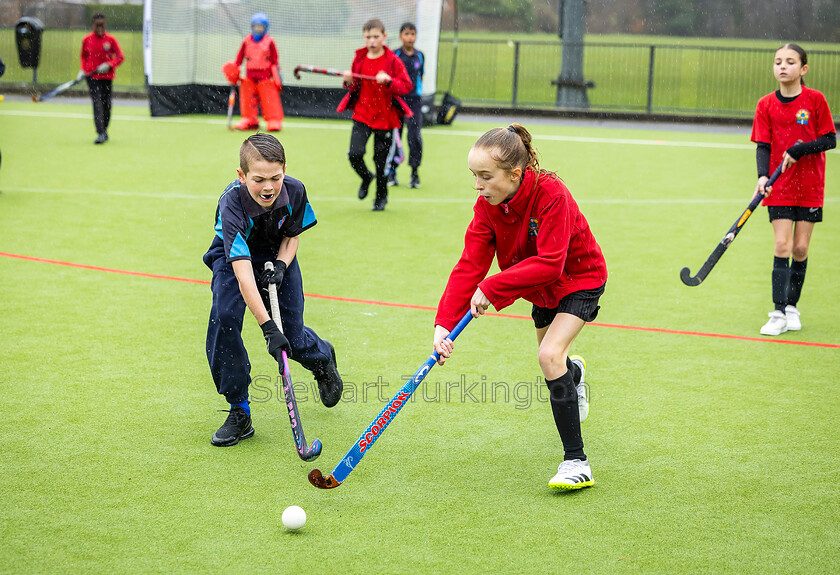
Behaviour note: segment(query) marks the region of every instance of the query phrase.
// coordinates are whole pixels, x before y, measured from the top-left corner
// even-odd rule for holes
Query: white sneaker
[[[768,314],[770,319],[767,322],[760,330],[760,334],[765,335],[780,335],[788,330],[786,317],[785,313],[779,310],[774,310]]]
[[[563,461],[558,467],[557,473],[549,482],[549,488],[553,490],[574,490],[592,486],[595,482],[588,461],[582,461],[578,459]]]
[[[802,324],[801,326],[800,312],[795,306],[791,305],[787,305],[785,308],[785,314],[787,330],[790,331],[796,331],[801,330]]]
[[[579,414],[581,424],[585,421],[588,416],[589,408],[588,388],[585,384],[585,376],[586,366],[585,361],[582,356],[574,355],[568,358],[579,367],[581,372],[581,376],[580,381],[576,387],[578,398]]]

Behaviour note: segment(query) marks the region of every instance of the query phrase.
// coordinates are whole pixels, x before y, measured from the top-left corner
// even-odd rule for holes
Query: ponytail
[[[510,172],[517,168],[525,169],[530,168],[538,172],[540,171],[539,164],[536,151],[531,144],[532,137],[526,128],[516,122],[505,128],[495,128],[487,132],[480,137],[473,147],[477,149],[485,149],[489,151],[491,156],[501,169]]]

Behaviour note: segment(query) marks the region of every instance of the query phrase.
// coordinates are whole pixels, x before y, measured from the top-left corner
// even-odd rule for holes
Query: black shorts
[[[822,222],[822,207],[816,208],[812,208],[796,206],[768,206],[768,213],[770,222],[777,219],[787,219],[795,221],[818,222]]]
[[[587,322],[594,321],[598,314],[600,307],[598,303],[605,290],[605,284],[598,288],[574,292],[562,298],[556,308],[545,308],[534,305],[531,314],[537,329],[549,326],[558,313],[567,313],[578,317]]]

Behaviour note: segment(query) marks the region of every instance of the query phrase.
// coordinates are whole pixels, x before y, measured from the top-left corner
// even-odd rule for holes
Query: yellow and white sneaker
[[[588,416],[589,410],[589,402],[588,387],[585,383],[585,378],[586,366],[585,361],[582,356],[574,355],[569,357],[570,361],[576,364],[580,368],[581,376],[580,381],[576,386],[577,391],[580,422],[583,423]]]
[[[565,491],[566,490],[574,490],[592,486],[595,482],[588,461],[583,461],[576,459],[563,461],[558,467],[557,473],[549,482],[549,488],[553,490]]]

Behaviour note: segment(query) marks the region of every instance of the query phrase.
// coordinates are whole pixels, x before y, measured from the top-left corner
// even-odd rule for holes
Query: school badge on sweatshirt
[[[796,114],[796,123],[800,125],[808,125],[809,121],[809,114],[808,110],[804,109],[800,109]]]
[[[528,236],[535,237],[538,235],[539,227],[539,223],[537,218],[530,218],[528,226]]]

